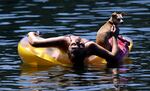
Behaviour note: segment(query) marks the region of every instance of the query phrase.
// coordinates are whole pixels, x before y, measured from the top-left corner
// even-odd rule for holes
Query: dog
[[[112,34],[116,36],[114,37],[118,37],[120,29],[119,29],[118,25],[124,22],[123,20],[123,16],[126,14],[122,13],[119,13],[116,12],[112,13],[112,14],[109,20],[98,30],[96,38],[96,43],[100,45],[108,50],[111,50],[111,43],[110,45],[109,40],[112,36]]]

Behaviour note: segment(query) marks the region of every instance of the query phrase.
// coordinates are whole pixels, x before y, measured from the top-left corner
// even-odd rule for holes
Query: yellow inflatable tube
[[[25,65],[29,65],[33,67],[50,66],[54,65],[58,65],[70,67],[72,66],[72,64],[68,57],[68,56],[64,51],[59,49],[60,48],[52,47],[40,48],[34,47],[29,44],[28,39],[29,38],[25,37],[18,43],[18,52],[21,59]],[[88,58],[88,64],[93,65],[97,65],[95,66],[99,65],[97,66],[103,65],[107,63],[105,60],[105,59],[95,56],[92,56]],[[131,50],[133,44],[131,39],[127,38],[128,41],[130,41],[130,44],[129,49]]]

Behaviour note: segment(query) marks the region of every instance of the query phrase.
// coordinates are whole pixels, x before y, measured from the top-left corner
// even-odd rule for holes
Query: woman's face
[[[85,50],[85,46],[83,42],[82,43],[81,38],[73,38],[70,44],[68,49],[69,51],[72,56],[76,56],[81,55],[82,51]]]

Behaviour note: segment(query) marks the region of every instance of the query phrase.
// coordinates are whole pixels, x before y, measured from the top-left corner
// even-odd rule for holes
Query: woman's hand
[[[29,32],[28,35],[28,37],[33,36],[39,36],[39,32]]]
[[[36,38],[40,35],[38,33],[34,32],[29,32],[28,35],[28,40],[31,45],[34,45],[35,43],[38,39]]]
[[[113,37],[118,38],[119,32],[119,30],[117,30],[115,25],[114,24],[111,28],[111,36],[115,36]]]

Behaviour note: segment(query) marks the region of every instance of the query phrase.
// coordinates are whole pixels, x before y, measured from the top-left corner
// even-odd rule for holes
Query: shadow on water
[[[33,68],[25,66],[23,66],[21,75],[22,79],[27,79],[25,80],[29,85],[29,83],[32,85],[28,86],[27,84],[27,86],[23,84],[21,88],[26,89],[26,88],[30,89],[34,88],[39,89],[37,88],[42,88],[46,87],[46,89],[53,90],[51,89],[60,90],[86,90],[86,89],[94,91],[97,90],[102,90],[106,89],[120,91],[127,89],[126,87],[128,86],[128,80],[130,80],[133,78],[129,76],[125,77],[120,75],[126,74],[131,69],[123,68],[118,69],[116,68],[111,69],[109,68],[105,69],[101,69],[96,67],[90,67],[86,69],[78,70],[70,68],[62,67],[58,66],[46,68]],[[23,80],[21,80],[20,84],[21,84]],[[51,82],[56,81],[53,83]],[[44,86],[42,85],[43,83],[44,85]],[[56,86],[60,85],[59,86],[59,87]]]
[[[23,90],[41,90],[45,91],[49,90],[68,91],[76,90],[85,91],[97,91],[101,90],[106,91],[144,91],[150,91],[150,70],[149,72],[150,66],[150,54],[149,46],[150,42],[150,26],[149,28],[150,20],[149,16],[150,14],[149,10],[150,4],[150,0],[113,0],[105,1],[97,0],[99,1],[91,0],[29,0],[0,0],[0,62],[0,90],[5,91],[14,90],[12,91]],[[19,66],[21,65],[21,61],[18,55],[17,49],[17,45],[20,39],[26,35],[30,31],[39,31],[45,33],[47,37],[64,35],[67,34],[75,34],[93,41],[95,41],[96,32],[100,27],[108,18],[113,11],[122,11],[127,13],[127,16],[125,16],[125,23],[120,26],[122,36],[123,35],[129,37],[133,40],[134,43],[133,48],[129,55],[132,63],[131,64],[129,60],[122,68],[117,69],[117,72],[112,69],[102,69],[94,67],[90,67],[85,70],[80,71],[76,71],[70,68],[60,67],[59,66],[47,68],[34,68]]]

